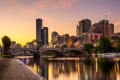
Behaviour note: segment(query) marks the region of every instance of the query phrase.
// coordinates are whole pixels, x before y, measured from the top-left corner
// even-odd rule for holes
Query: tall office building
[[[99,23],[92,24],[94,25],[91,27],[94,27],[94,31],[97,33],[101,33],[103,36],[104,37],[109,37],[113,35],[114,33],[114,24],[109,24],[109,21],[107,20],[103,20],[99,21]]]
[[[112,24],[109,24],[108,31],[109,29],[109,36],[112,36],[114,33],[114,24],[110,23]]]
[[[44,38],[43,29],[41,29],[41,46],[45,45],[44,44]]]
[[[102,33],[103,31],[103,29],[101,25],[100,27],[100,23],[94,23],[92,26],[92,32],[97,33]]]
[[[42,32],[42,36],[43,34],[42,39],[43,45],[47,45],[48,43],[48,27],[43,27]]]
[[[38,18],[37,20],[36,18],[36,37],[37,45],[40,46],[41,46],[42,38],[41,37],[42,33],[41,35],[42,23],[42,19]]]
[[[108,27],[109,25],[109,21],[107,20],[103,20],[99,21],[100,25],[102,29],[101,28],[102,32],[102,33],[104,37],[108,37],[109,35]]]
[[[86,33],[90,30],[91,26],[91,20],[87,19],[83,19],[81,22],[80,20],[77,26],[76,31],[77,38],[78,37],[80,37],[84,35],[84,33]]]

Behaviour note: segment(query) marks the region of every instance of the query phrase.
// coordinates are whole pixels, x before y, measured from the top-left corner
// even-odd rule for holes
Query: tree
[[[94,48],[92,44],[91,43],[87,43],[85,44],[84,44],[83,48],[85,52],[90,53],[91,53],[91,52],[93,49]]]
[[[11,53],[9,53],[11,42],[10,38],[8,36],[4,36],[2,39],[2,43],[4,48],[4,54],[7,55]]]
[[[65,48],[69,47],[65,44],[61,46],[63,47],[61,48]]]
[[[98,54],[97,53],[99,52],[100,48],[99,46],[96,46],[94,50],[94,53]]]
[[[106,38],[108,37],[104,37],[100,39],[99,42],[99,51],[102,53],[112,52],[113,50],[112,44],[110,40],[111,39]]]
[[[74,48],[76,47],[73,45],[69,47]]]
[[[120,37],[117,41],[116,51],[119,52],[120,52]]]

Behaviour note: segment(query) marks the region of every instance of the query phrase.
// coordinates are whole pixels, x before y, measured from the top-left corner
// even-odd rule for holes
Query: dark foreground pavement
[[[43,80],[43,78],[34,73],[27,68],[24,64],[19,61],[15,59],[6,59],[2,58],[4,59],[0,59],[0,80]]]

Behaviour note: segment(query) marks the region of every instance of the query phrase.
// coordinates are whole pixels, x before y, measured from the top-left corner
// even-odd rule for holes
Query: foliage
[[[91,52],[94,47],[93,46],[91,43],[86,43],[86,45],[85,43],[83,47],[84,51],[85,51],[89,53]]]
[[[120,52],[120,37],[117,41],[116,51],[119,52]]]
[[[112,43],[109,41],[111,40],[105,37],[104,37],[100,39],[99,42],[99,51],[102,53],[112,52],[113,50]]]
[[[74,48],[76,47],[72,45],[72,46],[69,47]]]
[[[98,54],[97,53],[99,52],[100,48],[99,46],[96,46],[94,50],[94,53]]]
[[[69,47],[65,44],[61,46],[63,47],[61,48],[65,48]]]
[[[4,48],[4,54],[6,55],[10,54],[9,53],[11,42],[10,38],[8,36],[4,36],[2,39],[2,43]]]

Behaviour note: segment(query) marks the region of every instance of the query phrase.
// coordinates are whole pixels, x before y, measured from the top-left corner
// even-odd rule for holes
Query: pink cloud
[[[44,14],[44,10],[48,10],[47,9],[58,11],[56,10],[65,10],[70,8],[75,5],[75,2],[76,4],[78,0],[0,0],[1,4],[3,4],[3,5],[6,9],[5,8],[7,14],[8,13],[14,15],[18,15],[22,16],[20,15],[27,16],[35,16],[39,14],[39,15],[43,15]],[[17,13],[16,11],[17,9]]]
[[[57,0],[53,5],[52,3],[52,8],[57,9],[67,9],[73,6],[78,0]]]
[[[19,5],[17,6],[22,5],[25,7],[28,7],[26,6],[30,7],[34,7],[45,8],[58,9],[67,9],[73,6],[78,0],[0,0],[6,4],[6,3],[9,4]]]

